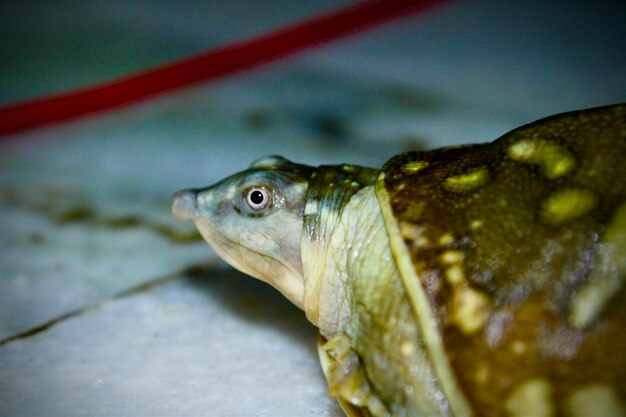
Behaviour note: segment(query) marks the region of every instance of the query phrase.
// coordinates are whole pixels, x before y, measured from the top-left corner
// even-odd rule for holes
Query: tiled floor
[[[310,164],[348,162],[377,166],[400,150],[491,140],[516,126],[553,113],[626,100],[626,33],[620,17],[626,12],[619,4],[562,5],[557,2],[525,2],[521,5],[470,1],[447,3],[420,17],[411,18],[257,70],[91,119],[17,135],[0,143],[0,416],[294,416],[341,415],[337,405],[328,399],[315,352],[315,330],[299,311],[271,289],[218,263],[208,246],[198,240],[190,225],[170,219],[170,196],[176,189],[205,185],[242,168],[259,156],[276,153]],[[96,4],[51,2],[33,9],[15,4],[0,19],[4,45],[0,103],[81,85],[248,36],[347,2],[267,2],[230,2],[178,2],[181,14],[172,14],[168,2],[135,2],[132,8],[120,2]]]

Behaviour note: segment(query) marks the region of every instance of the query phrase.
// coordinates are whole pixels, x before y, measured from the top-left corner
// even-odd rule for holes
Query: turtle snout
[[[174,217],[180,220],[191,220],[195,218],[197,214],[196,205],[197,198],[197,194],[196,190],[192,189],[187,189],[176,192],[173,197],[172,214],[173,212]]]

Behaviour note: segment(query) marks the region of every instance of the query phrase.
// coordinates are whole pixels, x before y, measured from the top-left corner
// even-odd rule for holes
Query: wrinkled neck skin
[[[361,276],[368,271],[361,271],[369,265],[366,258],[377,252],[375,246],[387,244],[374,240],[373,236],[385,236],[383,219],[373,185],[367,185],[354,194],[342,193],[340,198],[347,197],[342,201],[337,201],[337,194],[320,199],[312,198],[307,200],[304,213],[305,225],[301,243],[302,262],[304,281],[304,309],[309,320],[318,327],[321,334],[328,338],[339,332],[350,318],[351,312],[351,288],[350,281],[353,276]]]

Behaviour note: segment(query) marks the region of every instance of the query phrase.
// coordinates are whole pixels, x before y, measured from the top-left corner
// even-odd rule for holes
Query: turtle
[[[319,354],[331,397],[336,397],[349,416],[624,416],[626,412],[626,286],[626,103],[553,115],[515,129],[492,142],[401,153],[391,158],[379,169],[345,164],[310,167],[275,155],[255,160],[247,169],[206,188],[180,190],[173,197],[173,213],[178,219],[193,220],[200,233],[221,257],[237,269],[271,284],[302,310],[319,331]]]

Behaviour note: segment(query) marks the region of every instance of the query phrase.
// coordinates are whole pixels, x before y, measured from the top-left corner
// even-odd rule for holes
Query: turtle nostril
[[[187,189],[179,191],[174,194],[173,199],[172,212],[175,218],[182,220],[189,220],[193,219],[196,215],[196,198],[197,194],[195,190],[191,189]]]

